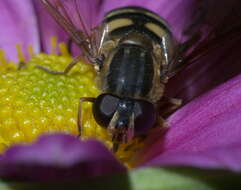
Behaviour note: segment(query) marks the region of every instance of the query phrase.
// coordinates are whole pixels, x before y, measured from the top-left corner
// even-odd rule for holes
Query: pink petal
[[[203,56],[194,61],[188,61],[192,64],[170,80],[167,86],[167,95],[184,99],[184,102],[188,102],[199,95],[211,89],[237,75],[241,73],[241,66],[240,62],[241,56],[240,52],[241,50],[241,11],[240,13],[241,5],[241,1],[237,0],[232,0],[228,1],[224,0],[215,0],[211,1],[206,0],[198,2],[202,2],[202,6],[200,6],[200,10],[204,13],[200,20],[196,25],[195,30],[202,32],[202,39],[196,48],[192,49],[199,55],[203,54]],[[207,44],[205,50],[209,47],[208,52],[198,49],[206,40]],[[217,39],[214,42],[213,39]]]
[[[16,45],[18,42],[23,48],[24,53],[27,57],[27,46],[32,45],[35,52],[39,52],[39,36],[37,27],[36,16],[32,4],[32,0],[9,0],[5,1],[0,1],[0,11],[1,9],[0,24],[1,27],[0,32],[0,48],[5,51],[9,59],[18,62],[17,56]]]
[[[215,169],[227,169],[238,172],[241,171],[241,166],[240,162],[241,154],[241,143],[237,144],[230,144],[232,145],[217,148],[213,148],[205,151],[195,152],[190,153],[190,152],[171,153],[167,154],[160,155],[156,157],[152,160],[145,164],[145,166],[189,166],[202,168]]]
[[[30,145],[17,145],[8,149],[4,154],[0,155],[0,177],[18,180],[47,181],[57,181],[61,180],[66,181],[78,180],[86,178],[111,175],[117,173],[122,173],[126,172],[126,168],[121,164],[105,146],[99,142],[94,140],[81,141],[73,136],[62,134],[54,134],[52,135],[45,135],[41,137],[34,143]]]
[[[183,158],[183,164],[184,162],[188,165],[192,163],[185,159],[185,156],[178,158],[178,155],[192,155],[194,154],[197,159],[200,154],[200,162],[204,162],[203,157],[217,148],[218,149],[217,160],[222,163],[223,159],[232,160],[236,163],[229,163],[227,164],[237,166],[236,169],[240,169],[241,165],[241,157],[236,157],[240,154],[241,148],[241,91],[241,75],[240,75],[205,95],[194,100],[176,112],[170,117],[168,122],[170,127],[165,136],[162,137],[149,148],[146,149],[143,154],[142,162],[154,159],[160,161],[159,164],[163,164],[161,160],[167,155],[177,155],[170,161],[174,164],[177,157],[177,163],[181,163],[179,159]],[[230,159],[226,159],[228,155]]]

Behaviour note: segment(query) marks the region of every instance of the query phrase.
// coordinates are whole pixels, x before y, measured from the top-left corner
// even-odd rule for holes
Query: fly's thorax
[[[133,33],[126,34],[126,35],[121,38],[120,38],[119,42],[120,46],[122,44],[130,44],[142,47],[144,49],[147,51],[148,51],[152,52],[153,50],[153,41],[148,37],[140,33],[133,32]]]
[[[119,96],[141,99],[145,99],[155,103],[162,97],[164,89],[164,84],[161,80],[161,76],[162,63],[164,62],[164,58],[162,50],[158,45],[154,46],[151,40],[140,34],[130,34],[119,40],[119,44],[114,49],[113,47],[104,61],[103,66],[100,71],[98,75],[98,85],[101,91],[107,93],[113,93]]]
[[[154,100],[153,97],[157,91],[160,97],[162,95],[161,90],[162,86],[160,84],[160,63],[156,61],[156,59],[152,52],[148,49],[146,49],[138,45],[130,44],[123,43],[113,50],[105,60],[102,68],[98,76],[99,80],[99,86],[102,92],[115,94],[121,97],[126,97],[139,99]]]

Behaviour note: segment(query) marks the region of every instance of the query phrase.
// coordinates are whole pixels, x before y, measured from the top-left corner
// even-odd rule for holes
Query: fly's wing
[[[177,50],[177,54],[174,58],[173,62],[170,64],[168,76],[171,77],[188,65],[196,62],[199,60],[208,56],[212,57],[212,54],[215,54],[219,49],[227,47],[233,43],[237,44],[241,42],[241,4],[239,0],[232,0],[228,1],[222,0],[216,0],[212,1],[204,0],[201,5],[201,9],[191,25],[182,33],[188,36],[192,36],[189,41],[180,45]]]
[[[87,0],[40,0],[44,6],[56,21],[57,23],[61,25],[68,34],[76,44],[76,45],[80,47],[84,54],[85,55],[90,58],[96,58],[99,44],[98,39],[102,30],[93,29],[95,28],[98,22],[98,7],[102,0],[91,0],[91,3]]]

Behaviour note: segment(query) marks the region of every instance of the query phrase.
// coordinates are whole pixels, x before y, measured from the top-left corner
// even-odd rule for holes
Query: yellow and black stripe
[[[135,33],[140,33],[145,35],[153,40],[157,42],[162,43],[162,38],[165,36],[170,36],[171,32],[168,25],[160,16],[153,12],[149,10],[143,8],[131,6],[127,7],[115,9],[107,13],[105,17],[104,21],[108,26],[108,31],[111,35],[115,36],[119,36],[124,34]]]

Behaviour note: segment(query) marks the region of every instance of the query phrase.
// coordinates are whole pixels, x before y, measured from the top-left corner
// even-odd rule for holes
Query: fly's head
[[[122,143],[120,144],[126,143],[131,140],[135,136],[137,136],[145,133],[149,128],[153,127],[156,122],[157,116],[155,106],[151,103],[147,101],[143,100],[139,100],[127,98],[123,98],[109,94],[100,94],[96,99],[93,105],[93,114],[96,121],[100,126],[105,127],[109,131],[112,136],[113,142],[118,143]]]

